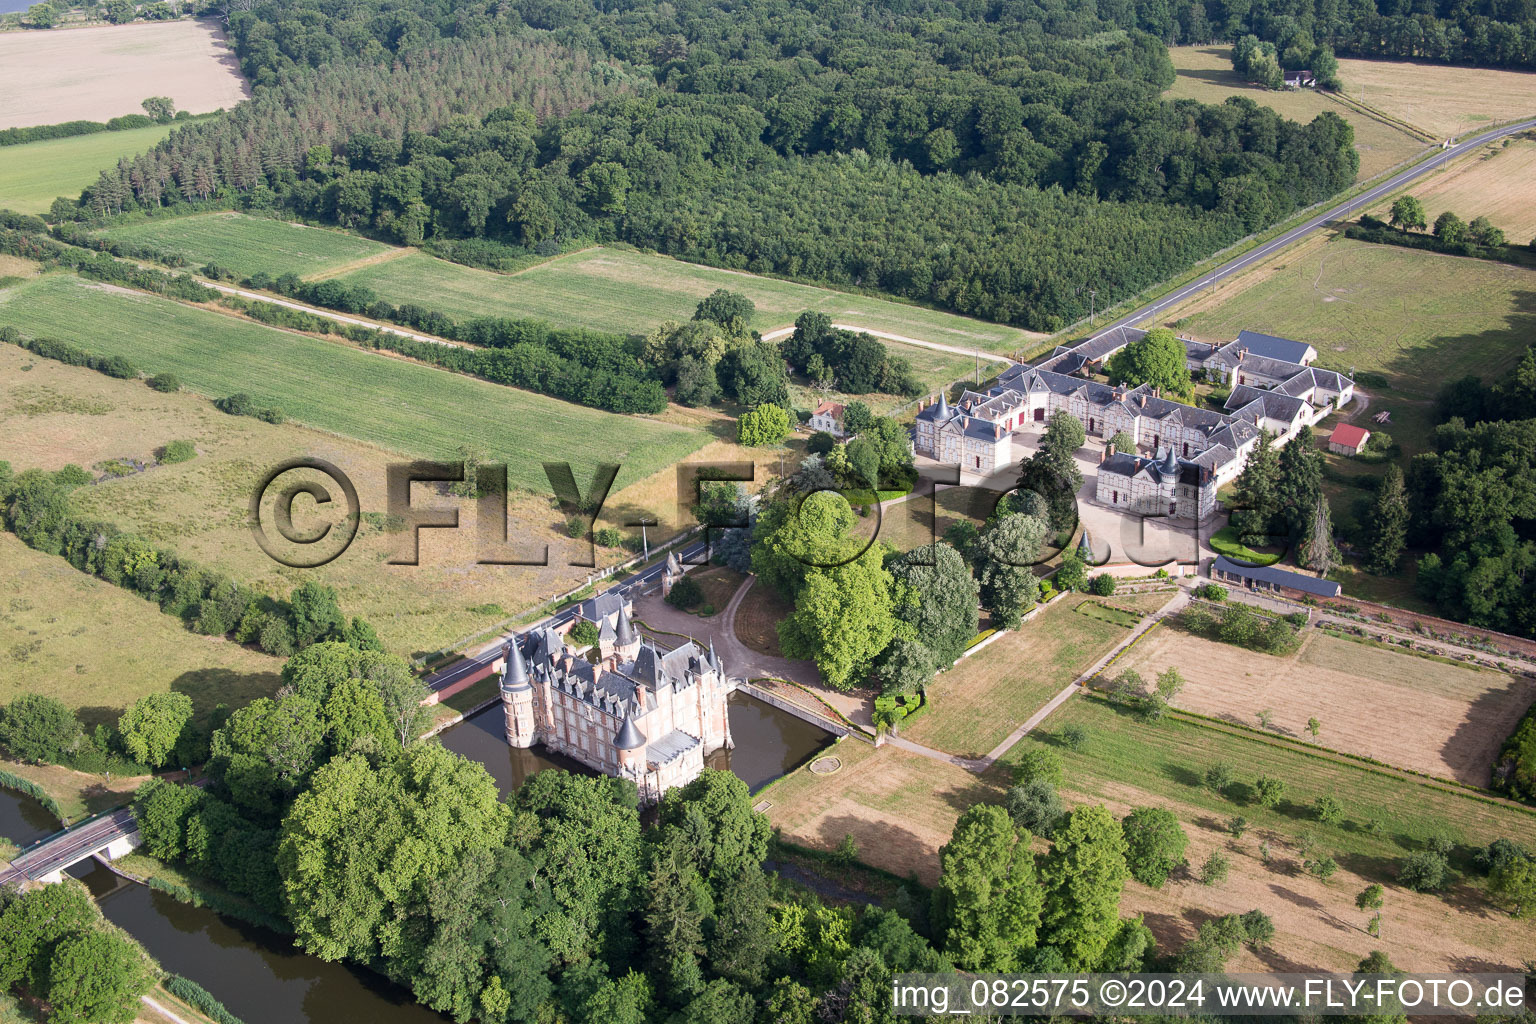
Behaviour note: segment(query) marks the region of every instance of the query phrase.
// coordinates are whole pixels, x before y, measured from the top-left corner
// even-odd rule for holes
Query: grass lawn
[[[443,700],[432,708],[432,724],[434,725],[457,715],[466,714],[499,693],[499,677],[494,674],[473,684],[464,690]]]
[[[58,196],[77,198],[82,190],[95,181],[100,171],[114,166],[121,157],[135,155],[152,147],[172,131],[175,125],[155,125],[149,127],[42,141],[0,148],[0,207],[27,213],[44,213]]]
[[[1257,739],[1174,719],[1151,725],[1119,712],[1097,699],[1070,700],[1040,729],[1025,737],[1003,760],[1010,762],[1039,745],[1058,752],[1073,790],[1130,803],[1149,803],[1148,797],[1164,798],[1219,816],[1244,815],[1255,826],[1293,835],[1309,831],[1348,869],[1387,882],[1399,858],[1430,836],[1446,834],[1468,847],[1484,845],[1502,835],[1529,845],[1536,841],[1536,815],[1341,762],[1324,759]],[[1252,783],[1259,773],[1284,780],[1285,798],[1277,809],[1266,809],[1252,800]],[[1204,785],[1206,769],[1220,762],[1234,768],[1237,781],[1225,798]],[[1323,795],[1331,795],[1344,807],[1343,821],[1329,825],[1316,821],[1309,807]],[[1087,730],[1090,739],[1076,753],[1054,740],[1065,726],[1076,724]],[[1378,835],[1365,826],[1375,818],[1382,824]],[[1465,848],[1456,860],[1465,868]]]
[[[481,565],[475,503],[458,499],[462,529],[423,531],[420,566],[388,564],[403,537],[384,528],[386,466],[404,457],[386,449],[289,423],[278,426],[220,413],[206,399],[190,393],[159,394],[138,383],[38,358],[12,345],[0,347],[0,428],[8,439],[3,455],[17,471],[132,458],[152,464],[147,471],[74,491],[73,504],[83,513],[135,531],[266,592],[285,594],[308,577],[335,588],[345,611],[371,621],[389,650],[408,655],[431,650],[503,621],[535,603],[581,584],[590,570],[569,563],[590,545],[569,539],[544,483],[540,493],[514,492],[509,499],[509,535],[528,551],[549,545],[548,566]],[[335,464],[354,481],[367,519],[345,555],[316,570],[294,570],[272,561],[252,541],[246,514],[251,489],[264,469],[296,456],[316,456]],[[633,534],[621,524],[647,513],[664,524],[649,531],[653,545],[677,529],[677,474],[668,467],[609,498],[603,511],[605,522]],[[154,467],[154,452],[172,439],[192,440],[199,455],[186,463]],[[712,441],[693,457],[723,463],[739,458],[737,446]],[[598,548],[601,564],[617,561],[628,553]],[[154,611],[134,598],[132,608]]]
[[[932,705],[900,732],[907,739],[966,757],[981,757],[1127,635],[1127,627],[1075,611],[1077,606],[1090,598],[1078,594],[1059,601],[1028,622],[936,677],[927,692]]]
[[[1238,559],[1261,566],[1272,565],[1279,561],[1284,553],[1268,554],[1258,552],[1240,542],[1235,528],[1229,525],[1222,528],[1212,535],[1208,541],[1213,550],[1229,558]]]
[[[686,575],[697,584],[703,593],[702,602],[688,611],[705,617],[714,615],[724,610],[745,577],[727,566],[711,566],[692,570]]]
[[[0,291],[0,323],[14,324],[26,333],[59,337],[100,355],[125,355],[146,373],[174,372],[188,388],[213,398],[246,392],[260,405],[275,405],[300,423],[422,458],[449,458],[467,444],[507,462],[512,486],[548,493],[542,462],[568,459],[579,481],[586,481],[600,460],[620,463],[619,487],[648,476],[707,443],[707,433],[646,418],[608,413],[398,359],[259,325],[161,298],[97,285],[56,273]],[[95,328],[110,323],[110,333]]]
[[[777,628],[777,624],[794,612],[794,607],[769,586],[759,582],[754,584],[752,593],[738,606],[734,628],[738,639],[750,649],[760,653],[781,658]]]
[[[1409,449],[1416,420],[1427,414],[1427,405],[1444,383],[1472,373],[1490,381],[1509,369],[1522,354],[1536,328],[1536,272],[1495,263],[1336,238],[1280,256],[1283,263],[1256,274],[1178,321],[1179,328],[1201,339],[1230,339],[1244,328],[1310,341],[1319,351],[1317,365],[1347,373],[1373,371],[1387,375],[1392,387],[1374,395],[1370,412],[1390,411],[1393,422],[1384,428]]]
[[[1411,186],[1407,192],[1423,201],[1428,225],[1433,225],[1440,213],[1450,210],[1469,222],[1478,216],[1485,216],[1496,226],[1504,230],[1509,241],[1518,244],[1528,243],[1536,233],[1536,139],[1517,137],[1485,145],[1475,154],[1461,158]],[[1392,203],[1386,202],[1370,211],[1377,217],[1388,220]],[[1532,98],[1532,107],[1536,110],[1536,98]]]
[[[188,631],[179,620],[127,591],[77,571],[63,559],[31,550],[9,532],[0,535],[0,614],[0,702],[7,702],[25,690],[55,697],[77,710],[89,729],[100,723],[115,723],[122,711],[141,695],[169,690],[188,694],[198,715],[206,717],[219,702],[237,708],[260,696],[269,696],[278,689],[281,660],[234,644]]]
[[[1229,46],[1221,45],[1172,46],[1169,51],[1178,77],[1164,96],[1171,99],[1192,99],[1217,105],[1232,96],[1244,96],[1261,105],[1270,107],[1290,120],[1307,123],[1324,111],[1336,112],[1353,126],[1360,162],[1357,180],[1366,180],[1426,150],[1426,143],[1402,130],[1312,90],[1268,90],[1243,81],[1232,68]]]
[[[277,275],[288,271],[303,276],[329,271],[367,259],[409,252],[348,233],[230,212],[224,212],[154,220],[113,228],[102,233],[112,240],[151,245],[180,254],[196,267],[212,262],[243,277],[262,270]]]
[[[744,294],[757,305],[752,327],[765,331],[790,325],[798,314],[813,309],[826,311],[834,321],[963,348],[1004,353],[1036,344],[1037,336],[1018,329],[877,298],[698,265],[624,249],[597,247],[562,256],[510,275],[463,267],[421,253],[364,267],[338,279],[368,286],[392,303],[412,302],[459,317],[487,315],[532,317],[558,324],[571,324],[621,333],[644,333],[665,320],[689,320],[699,300],[720,287]]]
[[[1344,94],[1439,137],[1448,137],[1528,116],[1536,107],[1536,74],[1528,72],[1437,65],[1405,61],[1354,59],[1339,59]]]
[[[147,780],[148,776],[116,777],[108,781],[102,776],[80,772],[59,765],[35,765],[0,759],[0,769],[35,783],[54,799],[67,820],[73,822],[101,811],[128,803],[136,789]]]
[[[772,804],[766,811],[771,823],[791,842],[830,851],[847,835],[854,836],[860,861],[904,878],[914,876],[929,886],[938,879],[938,849],[948,842],[956,819],[971,804],[1000,802],[1006,787],[1006,774],[998,770],[979,777],[958,767],[889,747],[878,750],[863,741],[847,739],[825,750],[844,764],[832,775],[818,776],[803,768],[769,785],[756,796]]]

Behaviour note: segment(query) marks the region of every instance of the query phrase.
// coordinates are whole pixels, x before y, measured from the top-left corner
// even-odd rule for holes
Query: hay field
[[[0,538],[0,650],[0,702],[8,702],[24,691],[50,695],[79,710],[88,727],[115,720],[128,705],[145,694],[171,690],[191,696],[196,713],[204,719],[220,701],[234,708],[278,690],[282,661],[223,639],[198,635],[138,596],[76,570],[63,559],[32,550],[7,531]]]
[[[1536,73],[1383,60],[1339,59],[1344,94],[1439,137],[1451,137],[1499,123],[1536,115]]]
[[[1268,106],[1287,118],[1303,123],[1310,121],[1323,111],[1332,111],[1353,125],[1360,162],[1357,180],[1366,180],[1424,151],[1426,144],[1402,130],[1311,90],[1267,90],[1244,81],[1232,69],[1229,45],[1199,45],[1195,46],[1170,47],[1169,52],[1178,77],[1164,96],[1171,99],[1187,98],[1218,105],[1231,96],[1244,96],[1261,105]]]
[[[758,308],[752,326],[763,331],[791,324],[802,311],[824,310],[838,322],[985,352],[1006,352],[1032,345],[1039,336],[1019,329],[877,298],[698,265],[624,249],[597,247],[562,256],[509,275],[465,267],[422,254],[369,266],[340,277],[342,281],[366,285],[394,303],[413,302],[457,316],[499,315],[528,317],[622,333],[644,333],[667,319],[688,320],[699,300],[721,287],[751,298]]]
[[[1536,331],[1536,272],[1505,265],[1335,237],[1286,251],[1274,263],[1190,304],[1177,322],[1180,329],[1204,340],[1229,339],[1245,328],[1309,341],[1319,350],[1319,366],[1342,371],[1379,371],[1390,377],[1396,397],[1430,400],[1445,382],[1472,373],[1490,381],[1514,365]]]
[[[260,271],[293,272],[302,277],[337,269],[365,260],[409,253],[350,233],[230,212],[223,212],[154,220],[106,230],[103,234],[113,240],[152,245],[182,255],[196,267],[213,262],[242,277]]]
[[[27,213],[45,213],[57,197],[77,198],[82,190],[96,180],[99,172],[115,165],[120,158],[135,155],[152,147],[172,131],[175,125],[156,125],[143,128],[42,141],[0,148],[0,207]],[[30,39],[38,33],[17,33]],[[0,34],[0,41],[12,38],[6,34]]]
[[[413,500],[418,506],[459,507],[461,529],[423,531],[419,566],[388,565],[404,536],[383,529],[386,466],[402,457],[382,448],[289,423],[278,426],[218,413],[206,399],[189,393],[161,395],[136,382],[115,380],[93,371],[39,359],[16,347],[0,344],[0,427],[9,439],[0,454],[18,470],[136,458],[152,463],[154,451],[173,439],[193,440],[200,454],[191,462],[152,469],[75,492],[75,508],[144,534],[269,593],[284,593],[310,577],[337,588],[344,610],[372,621],[389,649],[406,655],[432,650],[505,619],[542,600],[581,585],[590,570],[569,562],[591,555],[590,544],[566,537],[547,482],[534,493],[514,493],[509,500],[509,536],[518,550],[531,555],[547,544],[549,566],[482,566],[475,502],[449,498],[418,484]],[[245,516],[251,490],[268,467],[301,454],[320,457],[338,466],[356,485],[365,520],[352,546],[339,559],[312,571],[285,569],[266,557],[254,543]],[[600,522],[617,527],[646,515],[662,524],[648,531],[653,545],[692,521],[677,502],[677,472],[669,466],[608,497]],[[777,471],[777,453],[716,441],[688,456],[692,461],[722,463],[759,458],[758,487]],[[598,564],[610,564],[628,556],[622,549],[597,548]],[[296,524],[303,530],[318,513],[296,505]]]
[[[511,485],[543,493],[547,485],[541,463],[553,459],[570,462],[579,480],[587,480],[597,462],[620,462],[619,487],[643,479],[703,446],[711,439],[705,431],[640,417],[612,414],[337,343],[319,340],[156,297],[88,283],[70,275],[52,274],[0,291],[0,323],[14,324],[28,334],[59,337],[101,355],[124,355],[146,373],[175,372],[187,387],[212,398],[244,391],[260,405],[275,405],[301,424],[417,457],[452,458],[466,444],[508,463]]]
[[[1520,137],[1491,144],[1414,184],[1407,192],[1423,201],[1429,226],[1444,211],[1451,210],[1467,222],[1483,215],[1505,232],[1509,243],[1528,244],[1536,234],[1536,138]],[[1390,214],[1391,202],[1386,202],[1370,212],[1385,220]]]
[[[79,119],[102,121],[118,116],[143,112],[140,101],[151,96],[169,96],[178,108],[197,114],[233,106],[249,96],[247,85],[215,19],[89,27],[45,32],[28,31],[0,34],[0,95],[7,98],[0,110],[0,128],[50,124]]]
[[[1173,666],[1188,680],[1176,706],[1257,728],[1257,712],[1271,711],[1273,732],[1417,771],[1478,786],[1488,786],[1491,765],[1497,750],[1536,695],[1536,680],[1489,670],[1450,665],[1409,654],[1374,648],[1312,630],[1297,655],[1275,658],[1164,627],[1134,647],[1116,668],[1137,670],[1146,680]],[[1315,741],[1305,729],[1310,716],[1318,718],[1323,726]]]
[[[1073,698],[1008,753],[1007,763],[1040,746],[1057,751],[1063,762],[1068,802],[1105,802],[1118,817],[1135,806],[1163,806],[1175,812],[1192,840],[1187,855],[1198,865],[1213,847],[1223,849],[1233,864],[1228,882],[1209,887],[1184,879],[1156,892],[1131,884],[1123,912],[1143,910],[1162,947],[1184,941],[1207,916],[1257,908],[1273,916],[1277,929],[1275,944],[1256,959],[1245,953],[1241,970],[1311,969],[1348,970],[1372,949],[1383,949],[1406,970],[1464,970],[1472,962],[1517,968],[1536,939],[1536,922],[1515,920],[1488,905],[1464,852],[1500,837],[1536,843],[1536,817],[1524,810],[1488,804],[1466,795],[1267,743],[1260,739],[1170,719],[1150,724],[1093,699]],[[1434,834],[1450,836],[1462,846],[1452,865],[1465,873],[1447,894],[1421,896],[1392,885],[1400,860]],[[1354,896],[1370,881],[1388,885],[1388,911],[1380,939],[1363,931],[1367,918],[1354,907]],[[1305,833],[1340,864],[1338,874],[1324,884],[1304,873],[1297,839]],[[1253,800],[1252,782],[1261,773],[1286,783],[1285,799],[1273,810]],[[1219,761],[1233,767],[1237,781],[1224,797],[1204,784],[1206,769]],[[1344,819],[1333,825],[1317,822],[1310,808],[1325,793],[1343,805]],[[1056,741],[1067,724],[1084,728],[1088,742],[1076,752]],[[1239,841],[1224,830],[1237,814],[1247,818],[1251,831]],[[1272,863],[1265,865],[1257,853],[1261,840],[1272,844]]]

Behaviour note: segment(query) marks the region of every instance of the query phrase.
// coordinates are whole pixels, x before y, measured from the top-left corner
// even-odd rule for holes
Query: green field
[[[1536,841],[1536,815],[1344,763],[1317,757],[1252,738],[1173,719],[1148,724],[1093,698],[1069,700],[1044,726],[1017,744],[1003,760],[1010,762],[1037,746],[1051,747],[1061,756],[1069,789],[1110,799],[1148,802],[1126,793],[1127,787],[1221,815],[1245,815],[1256,828],[1273,828],[1285,834],[1315,833],[1324,849],[1335,850],[1341,865],[1371,877],[1383,878],[1406,852],[1431,835],[1447,835],[1464,844],[1477,847],[1503,835],[1529,845]],[[1262,773],[1285,781],[1285,798],[1277,809],[1266,809],[1252,800],[1252,782]],[[1237,781],[1225,798],[1203,784],[1206,768],[1223,761],[1234,769]],[[1322,825],[1309,810],[1321,795],[1332,795],[1345,809],[1338,824]],[[1055,743],[1053,737],[1071,723],[1087,729],[1090,738],[1078,753]],[[1381,822],[1380,835],[1365,827],[1374,818]]]
[[[322,229],[283,221],[225,212],[170,219],[155,220],[111,229],[103,233],[110,239],[151,245],[180,254],[197,267],[212,262],[243,277],[259,271],[290,271],[303,276],[329,271],[362,260],[401,250],[341,231]]]
[[[413,302],[456,316],[498,315],[528,317],[622,333],[644,333],[665,320],[689,320],[699,300],[720,287],[747,295],[758,307],[752,326],[763,331],[789,326],[800,313],[813,309],[825,311],[837,322],[963,348],[1004,353],[1036,344],[1036,336],[1021,330],[882,299],[702,266],[633,251],[599,247],[566,255],[513,274],[498,274],[466,267],[420,254],[365,267],[338,279],[368,286],[393,303]]]
[[[1309,341],[1320,352],[1316,365],[1345,372],[1376,371],[1387,375],[1397,396],[1418,401],[1431,400],[1444,383],[1472,373],[1490,381],[1514,365],[1536,331],[1536,272],[1501,264],[1338,238],[1284,257],[1276,271],[1210,309],[1177,321],[1179,328],[1198,337],[1231,339],[1243,328]],[[1400,437],[1396,425],[1385,428]]]
[[[215,398],[244,391],[262,405],[276,405],[299,423],[412,455],[436,458],[452,457],[466,443],[507,464],[512,485],[542,491],[548,487],[541,465],[546,460],[569,461],[583,482],[599,460],[623,465],[617,487],[646,477],[705,445],[711,438],[706,431],[599,411],[456,374],[255,324],[160,298],[92,284],[56,273],[0,291],[0,324],[13,324],[28,334],[62,338],[97,354],[126,356],[146,373],[173,372],[192,390]]]
[[[155,125],[150,127],[49,140],[0,148],[0,207],[28,213],[44,213],[58,196],[77,198],[83,189],[95,181],[99,172],[115,165],[121,157],[134,155],[151,148],[178,125]]]

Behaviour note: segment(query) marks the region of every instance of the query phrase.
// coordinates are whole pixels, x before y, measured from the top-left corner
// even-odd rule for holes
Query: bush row
[[[194,1007],[219,1024],[245,1024],[241,1019],[233,1014],[215,997],[195,981],[177,974],[168,974],[163,981],[163,987],[172,995]]]
[[[65,821],[66,817],[57,801],[36,783],[7,771],[0,770],[0,787],[21,793],[42,805],[61,823]]]
[[[113,118],[106,122],[78,120],[46,125],[8,128],[0,131],[0,147],[24,144],[39,141],[106,132],[149,127],[157,123],[155,119],[143,114],[129,114]]]

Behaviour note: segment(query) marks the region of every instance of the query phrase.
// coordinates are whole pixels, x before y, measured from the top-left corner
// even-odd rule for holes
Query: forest
[[[453,10],[406,2],[325,12],[320,5],[273,0],[230,15],[235,48],[257,94],[222,120],[185,126],[153,150],[106,173],[74,204],[56,204],[54,219],[87,218],[187,201],[283,210],[412,245],[470,238],[545,256],[577,244],[618,240],[703,263],[887,293],[1005,323],[1051,331],[1087,314],[1091,292],[1110,303],[1164,279],[1250,232],[1346,188],[1359,165],[1349,125],[1328,113],[1303,126],[1240,98],[1219,106],[1160,99],[1174,74],[1162,42],[1121,12],[1093,13],[1062,4],[977,6],[930,0],[855,15],[836,3],[634,4],[621,10],[539,0]]]

